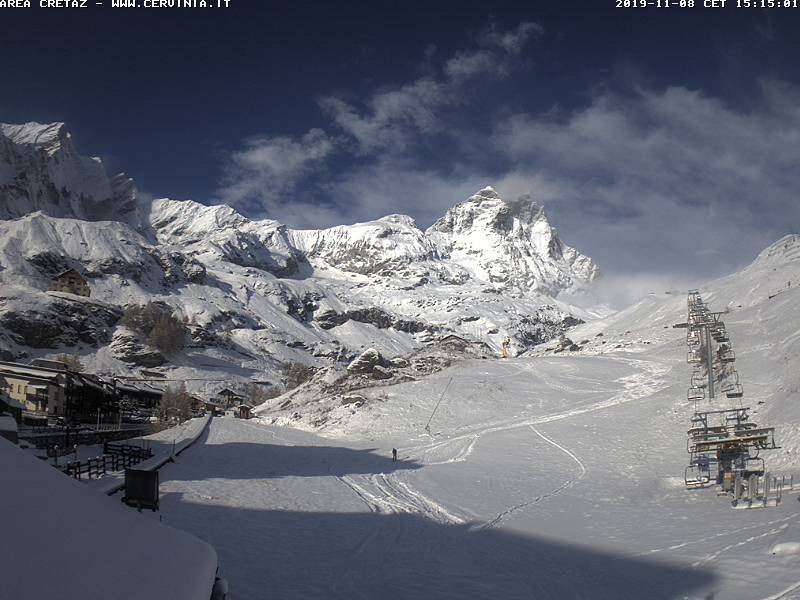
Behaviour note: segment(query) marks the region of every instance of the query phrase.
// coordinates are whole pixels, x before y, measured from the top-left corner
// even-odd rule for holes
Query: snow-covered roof
[[[51,466],[26,453],[4,439],[0,439],[0,471],[3,475],[3,487],[14,492],[0,495],[0,512],[3,516],[4,543],[0,545],[0,564],[5,575],[2,582],[3,597],[31,600],[58,598],[62,600],[114,599],[119,600],[209,600],[217,566],[216,552],[211,546],[187,533],[164,525],[60,473]]]
[[[15,374],[35,377],[41,379],[56,379],[65,372],[47,368],[10,362],[4,362],[0,361],[0,373]]]
[[[71,274],[75,274],[76,275],[82,279],[84,279],[82,275],[77,271],[74,269],[69,269],[67,270],[62,272],[58,274],[53,278],[55,279],[59,279],[66,276]]]
[[[17,431],[17,421],[11,416],[0,412],[0,431]]]

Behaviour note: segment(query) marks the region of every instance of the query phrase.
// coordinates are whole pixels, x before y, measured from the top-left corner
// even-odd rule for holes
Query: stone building
[[[64,292],[85,297],[89,297],[91,293],[87,280],[79,273],[75,269],[70,269],[58,275],[51,280],[49,290],[54,291]]]

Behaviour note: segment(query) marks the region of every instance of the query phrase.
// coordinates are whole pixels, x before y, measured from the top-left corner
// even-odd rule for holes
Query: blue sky
[[[3,82],[0,121],[66,121],[83,153],[101,155],[112,171],[127,171],[148,194],[232,205],[251,217],[274,217],[294,227],[317,227],[407,212],[424,228],[449,207],[489,183],[509,198],[527,193],[545,205],[565,241],[595,258],[607,273],[664,285],[725,273],[751,259],[761,248],[799,226],[797,167],[800,157],[800,73],[797,68],[800,9],[690,9],[616,9],[614,1],[538,2],[264,2],[233,0],[228,10],[4,10],[0,22]]]

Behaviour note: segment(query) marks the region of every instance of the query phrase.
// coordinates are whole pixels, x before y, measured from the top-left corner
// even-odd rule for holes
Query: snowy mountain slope
[[[327,398],[310,388],[312,401],[303,404],[302,391],[265,403],[260,434],[251,423],[220,422],[212,432],[216,440],[243,441],[246,456],[258,457],[258,444],[268,444],[282,460],[283,469],[303,477],[267,479],[268,494],[251,484],[237,499],[228,499],[225,484],[199,482],[203,461],[216,454],[211,450],[166,479],[168,489],[193,496],[191,502],[177,495],[168,510],[190,532],[202,528],[210,512],[240,519],[243,506],[271,521],[271,531],[283,531],[289,556],[311,551],[311,542],[289,533],[284,510],[312,516],[315,535],[341,539],[340,551],[351,569],[316,569],[303,596],[323,598],[327,587],[344,579],[350,594],[404,599],[411,579],[430,598],[483,597],[479,583],[491,582],[491,596],[507,598],[672,598],[741,600],[795,598],[800,588],[796,567],[800,536],[796,488],[784,490],[782,504],[773,508],[735,510],[711,488],[687,490],[682,476],[689,457],[685,441],[693,406],[685,399],[691,370],[686,361],[686,330],[672,326],[686,321],[686,292],[654,293],[628,309],[568,331],[581,350],[561,351],[562,345],[550,342],[519,358],[461,361],[427,377],[390,386],[375,385],[357,390],[358,398]],[[759,425],[775,427],[779,450],[761,451],[771,474],[800,476],[800,407],[798,403],[800,347],[800,236],[788,236],[769,247],[742,271],[708,283],[700,291],[712,310],[723,310],[745,394],[741,402]],[[262,575],[242,568],[244,597],[265,583]],[[230,544],[230,534],[217,528],[211,539]],[[537,569],[509,567],[521,555]],[[348,517],[359,510],[353,503],[378,523]],[[293,594],[292,578],[280,582],[284,595]],[[714,400],[721,409],[740,401],[726,398]],[[249,467],[237,470],[237,483],[248,478]],[[391,462],[391,448],[398,448],[399,463]],[[219,500],[194,502],[202,494]],[[225,465],[242,464],[231,454]],[[579,554],[564,556],[563,545]]]
[[[295,360],[319,367],[350,359],[369,346],[391,357],[414,351],[435,337],[450,332],[485,341],[496,352],[508,336],[515,352],[559,335],[566,328],[595,313],[555,298],[589,288],[598,271],[590,260],[561,243],[540,207],[528,200],[507,204],[489,187],[457,207],[425,233],[408,216],[391,215],[375,221],[320,230],[292,230],[273,220],[250,220],[229,207],[163,199],[141,206],[131,180],[107,177],[100,161],[79,156],[63,124],[3,125],[0,144],[0,320],[6,327],[0,335],[0,350],[6,358],[46,355],[77,349],[90,367],[118,373],[159,363],[174,377],[228,375],[237,380],[279,380],[281,364]],[[185,350],[177,356],[160,357],[120,321],[125,308],[155,301],[186,323],[189,333]],[[55,274],[73,267],[86,277],[92,292],[91,300],[46,291]],[[444,222],[469,209],[472,221],[447,231]],[[88,318],[102,305],[100,321]]]
[[[63,123],[41,124],[32,122],[19,125],[0,124],[0,219],[12,219],[37,211],[56,217],[72,217],[88,220],[114,219],[139,224],[137,195],[130,179],[121,174],[109,179],[99,157],[87,158],[79,155],[74,146],[70,135]]]

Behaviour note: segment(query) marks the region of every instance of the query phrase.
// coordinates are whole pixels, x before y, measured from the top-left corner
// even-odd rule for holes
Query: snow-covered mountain
[[[592,260],[562,242],[540,206],[527,197],[507,203],[489,186],[453,208],[425,232],[407,215],[390,215],[374,221],[319,230],[293,230],[273,220],[250,220],[229,207],[165,199],[142,203],[132,182],[123,175],[108,178],[100,159],[80,157],[64,124],[27,124],[0,127],[0,351],[6,358],[71,352],[75,346],[94,369],[116,372],[141,366],[161,366],[178,377],[225,372],[234,378],[276,381],[281,365],[292,360],[318,366],[350,358],[370,346],[390,357],[407,353],[448,332],[483,341],[496,351],[507,336],[517,352],[557,336],[571,325],[594,314],[558,299],[573,298],[590,289],[599,272]],[[154,301],[186,323],[187,346],[178,356],[160,356],[143,337],[122,324],[125,309]],[[55,275],[70,268],[84,274],[92,291],[89,299],[48,290]]]
[[[0,124],[0,218],[7,219],[23,216],[38,210],[53,217],[71,217],[86,220],[100,220],[107,219],[124,220],[140,226],[136,190],[131,179],[122,174],[109,178],[99,157],[86,158],[78,154],[72,142],[71,136],[63,123],[42,124],[27,123],[19,125]]]

